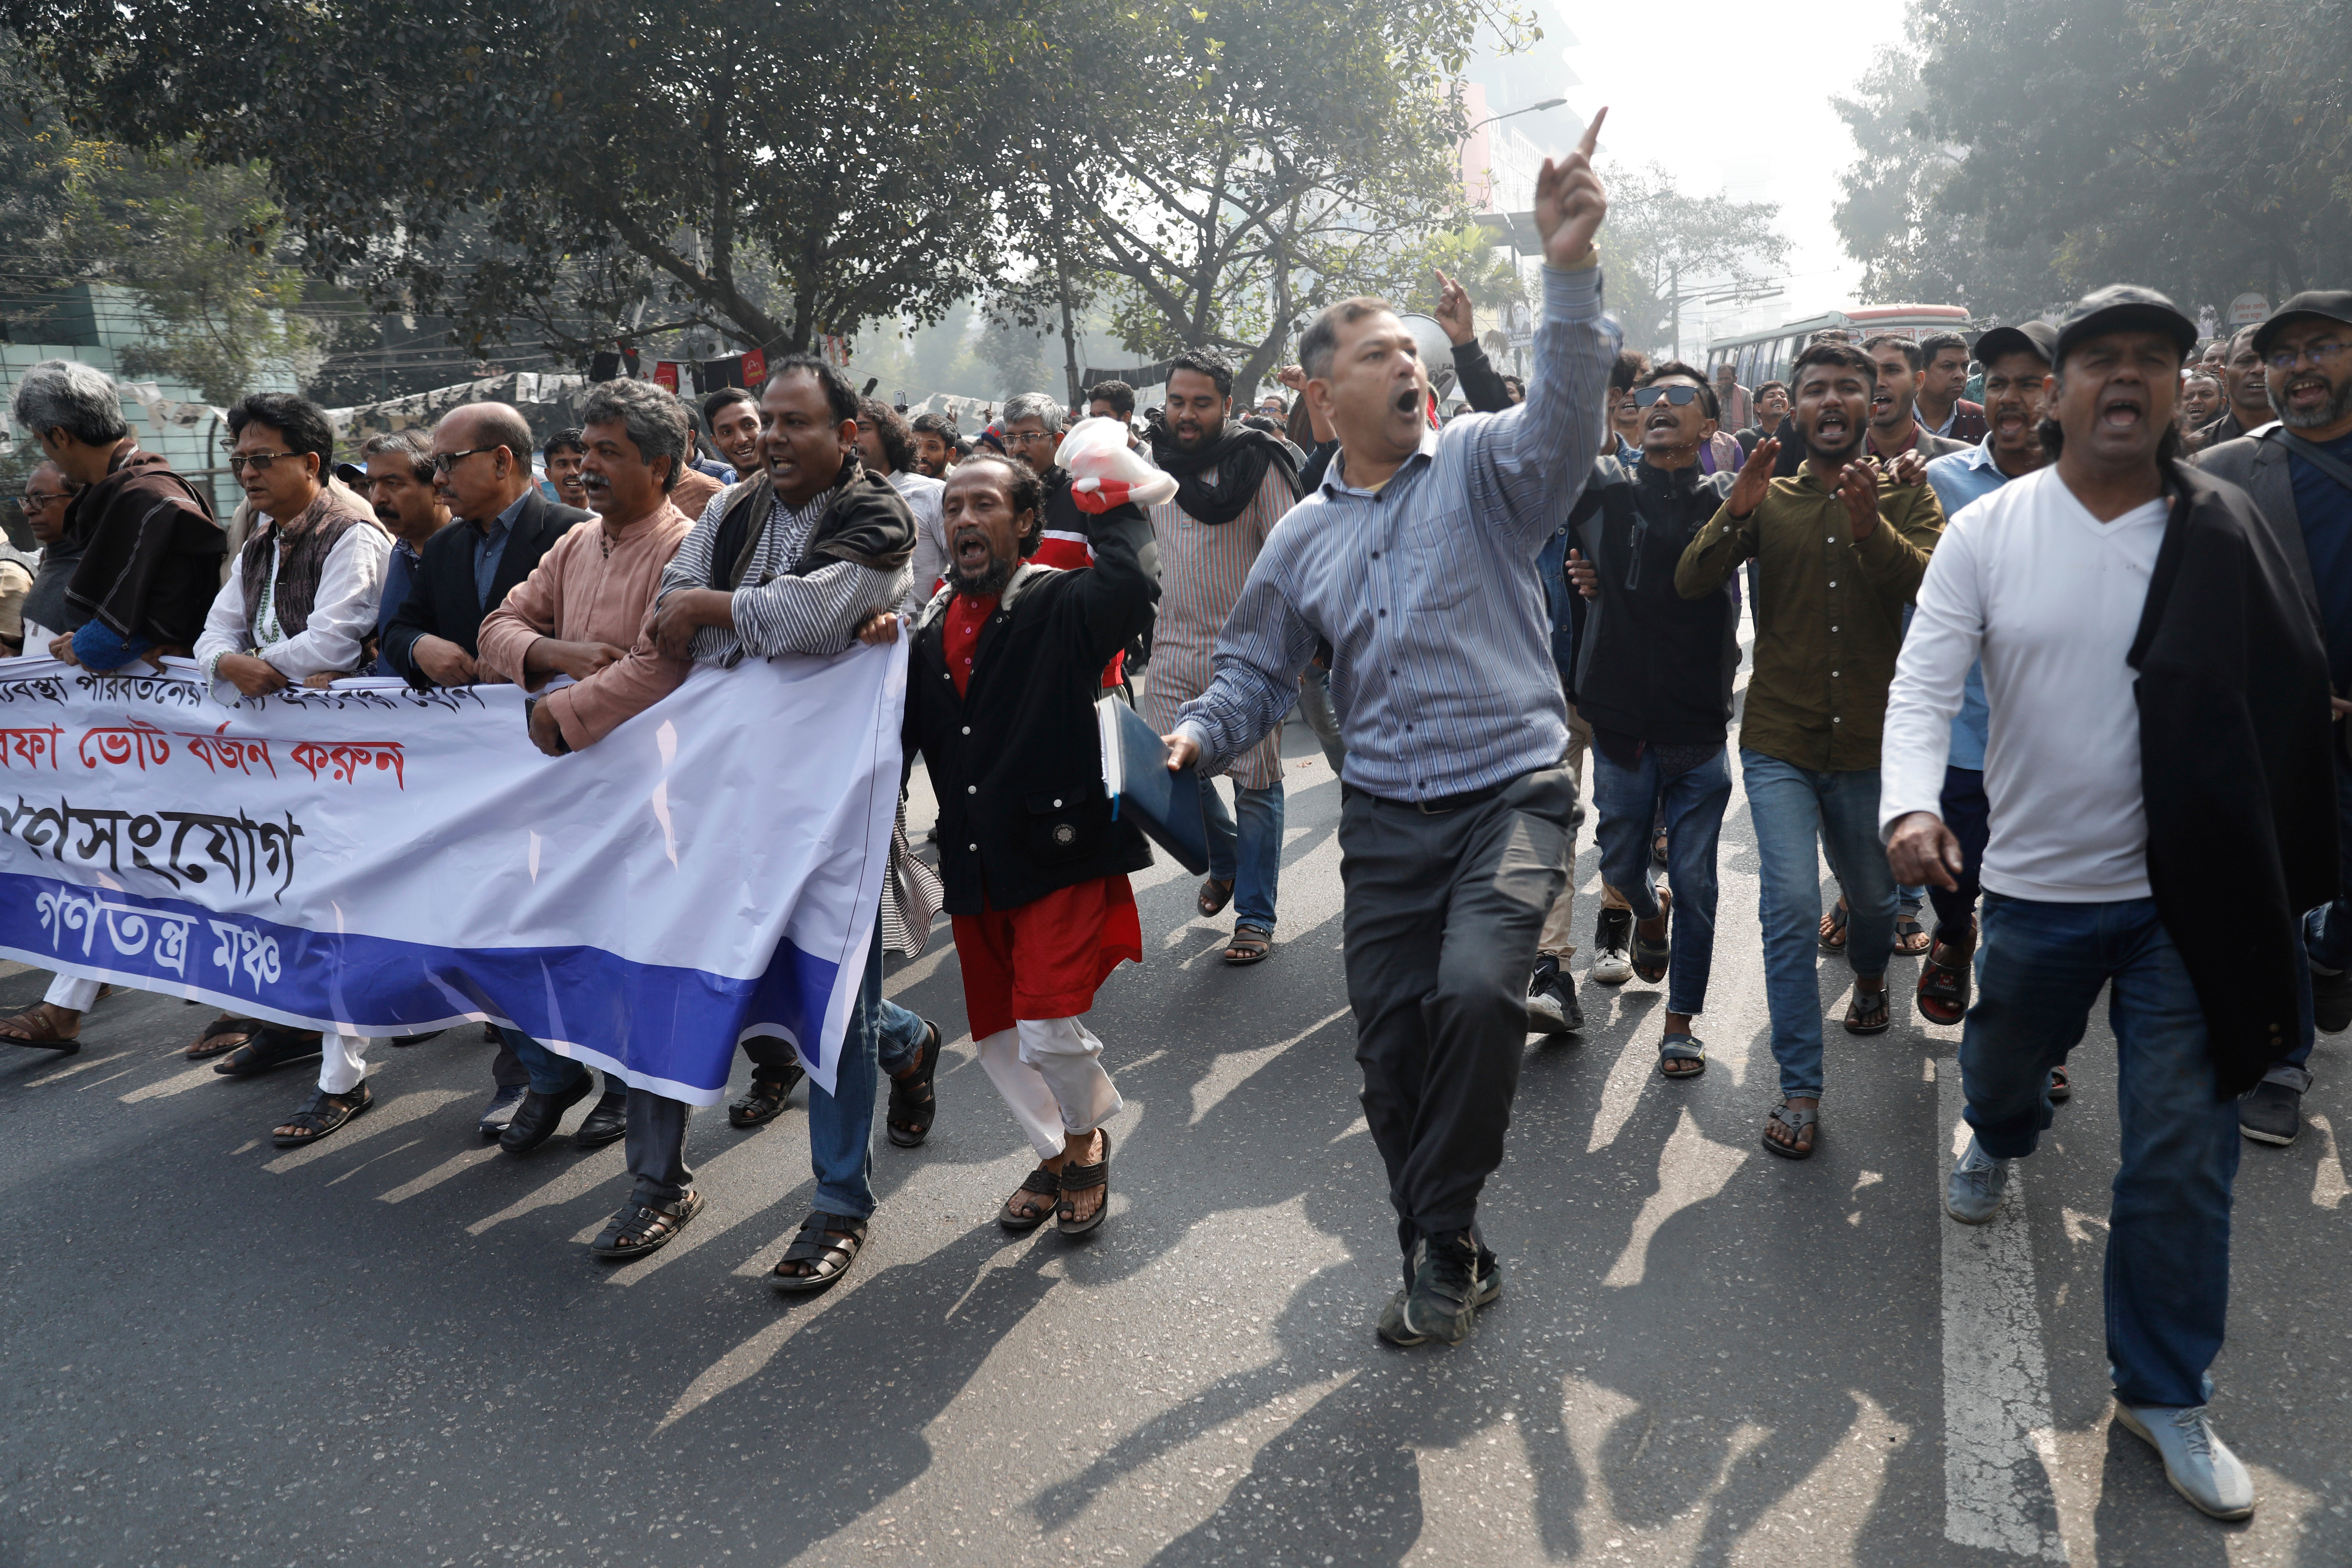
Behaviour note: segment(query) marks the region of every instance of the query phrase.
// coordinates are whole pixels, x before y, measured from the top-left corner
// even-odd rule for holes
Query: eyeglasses
[[[65,493],[38,492],[27,490],[17,497],[20,506],[26,511],[40,510],[53,502],[68,500],[70,497]]]
[[[1010,434],[1005,438],[1011,446],[1024,446],[1048,443],[1054,439],[1053,433],[1039,431]]]
[[[2287,348],[2279,350],[2268,355],[2265,362],[2271,370],[2284,374],[2290,371],[2306,355],[2313,364],[2324,370],[2331,368],[2351,346],[2333,339],[2310,344],[2302,349]]]
[[[1674,406],[1686,406],[1699,396],[1698,388],[1685,384],[1652,386],[1637,390],[1633,395],[1633,401],[1637,407],[1651,407],[1663,399]]]
[[[234,475],[248,468],[257,473],[267,472],[277,459],[298,456],[292,452],[282,451],[271,453],[256,453],[232,454],[227,460],[228,470]]]
[[[437,475],[446,475],[460,461],[467,457],[504,449],[495,446],[491,447],[467,449],[451,453],[435,453],[431,460],[434,472]]]

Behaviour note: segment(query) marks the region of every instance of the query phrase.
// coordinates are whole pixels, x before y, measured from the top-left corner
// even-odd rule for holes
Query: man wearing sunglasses
[[[2304,918],[2303,931],[2315,1006],[2304,1016],[2297,1046],[2239,1101],[2240,1131],[2250,1139],[2275,1145],[2290,1143],[2301,1130],[2300,1100],[2309,1086],[2314,1028],[2337,1034],[2352,1024],[2352,773],[2344,730],[2352,698],[2352,290],[2315,290],[2294,295],[2235,348],[2260,361],[2263,393],[2277,422],[2206,449],[2195,460],[2200,469],[2244,488],[2273,528],[2305,549],[2328,652],[2338,742],[2335,749],[2341,867],[2337,896]]]
[[[1737,664],[1738,605],[1731,576],[1690,600],[1676,591],[1675,569],[1686,547],[1727,500],[1734,482],[1730,472],[1701,473],[1700,455],[1718,429],[1718,394],[1692,365],[1671,361],[1647,371],[1633,392],[1643,453],[1638,464],[1601,456],[1570,520],[1570,581],[1588,604],[1574,657],[1579,710],[1590,729],[1602,879],[1632,906],[1632,973],[1646,983],[1668,982],[1659,1071],[1670,1079],[1698,1077],[1706,1062],[1691,1021],[1703,1008],[1712,956],[1719,829],[1732,787],[1724,742]],[[1662,802],[1668,845],[1668,894],[1662,899],[1651,884],[1651,824]]]
[[[593,512],[547,500],[533,483],[530,457],[533,444],[529,426],[518,411],[504,404],[482,403],[455,408],[441,419],[433,437],[434,488],[457,525],[441,530],[425,545],[407,597],[383,637],[383,655],[394,670],[420,689],[498,679],[476,666],[481,619],[534,569],[547,551],[574,525],[593,520]]]

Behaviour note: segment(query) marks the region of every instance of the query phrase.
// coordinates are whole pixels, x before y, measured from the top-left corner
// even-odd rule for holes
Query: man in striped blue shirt
[[[1346,743],[1342,824],[1346,964],[1368,1122],[1386,1164],[1408,1281],[1381,1316],[1380,1332],[1394,1343],[1458,1342],[1501,1285],[1473,1224],[1482,1184],[1498,1164],[1528,1026],[1524,990],[1543,920],[1563,881],[1569,839],[1581,817],[1573,776],[1561,767],[1569,730],[1535,559],[1574,504],[1603,437],[1603,390],[1621,335],[1603,313],[1593,240],[1607,206],[1591,160],[1601,119],[1597,115],[1576,153],[1541,172],[1534,216],[1546,242],[1542,313],[1526,401],[1500,414],[1461,416],[1439,433],[1426,424],[1427,375],[1409,331],[1381,300],[1345,300],[1319,315],[1301,342],[1310,405],[1338,432],[1341,449],[1319,485],[1270,534],[1219,637],[1211,687],[1179,711],[1170,763],[1223,767],[1280,722],[1320,641],[1333,647],[1329,685]]]

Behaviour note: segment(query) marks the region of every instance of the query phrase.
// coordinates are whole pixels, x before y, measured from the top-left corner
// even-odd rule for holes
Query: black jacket
[[[1734,677],[1738,663],[1738,607],[1733,578],[1696,600],[1683,599],[1674,579],[1683,551],[1728,499],[1735,477],[1727,473],[1702,475],[1696,466],[1668,470],[1603,456],[1570,520],[1576,548],[1596,568],[1601,595],[1582,604],[1572,683],[1580,716],[1591,725],[1657,744],[1689,745],[1720,742],[1731,716]]]
[[[938,800],[940,859],[949,913],[976,916],[986,902],[998,910],[1016,908],[1067,885],[1142,868],[1152,862],[1149,843],[1131,819],[1115,821],[1104,790],[1096,706],[1105,662],[1151,621],[1159,591],[1151,527],[1140,509],[1125,504],[1091,520],[1095,566],[1068,572],[1024,563],[979,637],[967,694],[958,697],[943,652],[944,620],[954,589],[943,588],[921,613],[911,642],[903,741],[906,755],[922,752]]]
[[[2200,998],[2221,1098],[2251,1089],[2297,1042],[2299,915],[2337,894],[2337,827],[2326,659],[2315,600],[2274,532],[2238,487],[2178,463],[2172,466],[2173,501],[2130,653],[2140,727],[2149,881],[2161,921],[2182,958]]]
[[[471,655],[478,653],[478,629],[488,608],[495,608],[513,587],[527,578],[544,554],[572,527],[593,519],[594,513],[552,502],[534,489],[526,494],[494,574],[487,607],[478,598],[474,572],[474,551],[481,534],[469,523],[460,521],[438,531],[423,547],[421,561],[413,574],[409,594],[383,637],[383,652],[392,667],[419,689],[434,683],[410,658],[417,638],[430,635],[456,643]]]

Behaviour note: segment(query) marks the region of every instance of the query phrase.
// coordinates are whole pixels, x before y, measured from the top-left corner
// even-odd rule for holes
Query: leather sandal
[[[229,1053],[248,1043],[266,1026],[266,1021],[255,1017],[225,1016],[213,1020],[183,1055],[189,1061],[208,1060]]]
[[[78,1037],[68,1037],[59,1033],[46,1003],[0,1022],[0,1043],[51,1051],[62,1058],[77,1054],[81,1047]]]
[[[214,1065],[215,1074],[235,1078],[257,1076],[291,1063],[321,1056],[324,1039],[320,1032],[295,1030],[266,1024],[244,1045],[237,1047]]]
[[[1874,992],[1865,992],[1857,985],[1851,998],[1843,1026],[1849,1034],[1859,1036],[1872,1036],[1886,1032],[1891,1024],[1891,992],[1884,986]],[[1865,999],[1874,1001],[1874,1005],[1865,1008]]]
[[[1020,1185],[1001,1208],[998,1218],[1002,1227],[1020,1235],[1032,1231],[1055,1215],[1055,1203],[1061,1191],[1062,1176],[1041,1164],[1024,1177]],[[1024,1193],[1041,1195],[1048,1201],[1041,1205],[1025,1205],[1016,1209],[1015,1203]]]
[[[1660,1076],[1675,1080],[1693,1079],[1702,1075],[1706,1069],[1706,1058],[1704,1045],[1694,1036],[1683,1034],[1664,1036],[1661,1045],[1659,1067]]]
[[[589,1247],[593,1256],[605,1260],[625,1261],[654,1253],[669,1243],[701,1209],[704,1200],[699,1192],[689,1192],[676,1201],[656,1205],[626,1204]]]
[[[1265,928],[1252,923],[1242,923],[1237,925],[1222,956],[1225,963],[1235,966],[1244,966],[1262,962],[1270,954],[1272,933]]]
[[[895,1146],[912,1149],[923,1144],[936,1119],[935,1077],[941,1048],[941,1036],[937,1025],[926,1020],[926,1037],[915,1071],[908,1077],[891,1079],[886,1122],[887,1135]]]
[[[1843,953],[1847,944],[1847,929],[1850,914],[1848,906],[1842,896],[1832,910],[1822,918],[1818,931],[1818,942],[1822,952]]]
[[[1234,879],[1207,878],[1201,883],[1196,898],[1196,910],[1202,918],[1212,918],[1220,913],[1232,900],[1234,884]]]
[[[795,1065],[785,1069],[790,1076],[781,1080],[754,1077],[743,1095],[728,1105],[728,1115],[730,1125],[740,1129],[749,1129],[772,1120],[784,1110],[789,1094],[804,1075],[804,1070]]]
[[[302,1129],[294,1134],[272,1131],[272,1143],[278,1148],[300,1147],[324,1138],[373,1106],[372,1094],[364,1079],[355,1089],[337,1095],[320,1090],[296,1113],[278,1125]]]
[[[1084,1235],[1099,1226],[1108,1215],[1108,1179],[1112,1142],[1107,1130],[1097,1130],[1104,1144],[1101,1158],[1091,1165],[1066,1163],[1060,1176],[1061,1198],[1056,1209],[1056,1227],[1065,1237]],[[1076,1217],[1076,1208],[1070,1200],[1072,1191],[1084,1191],[1097,1187],[1102,1188],[1101,1199],[1092,1215],[1082,1220]]]
[[[1915,914],[1900,914],[1895,921],[1893,951],[1898,955],[1917,956],[1927,953],[1930,947],[1930,939],[1920,919]]]
[[[795,1238],[772,1271],[769,1283],[778,1291],[789,1294],[807,1294],[827,1289],[847,1272],[860,1252],[867,1233],[868,1221],[816,1210],[808,1215]],[[786,1265],[806,1265],[806,1273],[786,1273]]]
[[[1760,1136],[1764,1148],[1776,1155],[1794,1161],[1809,1160],[1818,1148],[1819,1119],[1817,1108],[1794,1108],[1784,1100],[1769,1113],[1767,1129]],[[1779,1122],[1786,1131],[1790,1142],[1776,1141],[1769,1133],[1770,1122]],[[1808,1129],[1812,1129],[1812,1140],[1801,1143],[1793,1142]]]
[[[1921,1015],[1935,1024],[1946,1026],[1961,1024],[1969,1005],[1972,971],[1971,962],[1977,936],[1973,921],[1964,939],[1958,942],[1934,942],[1922,965],[1916,991],[1916,1004]]]

